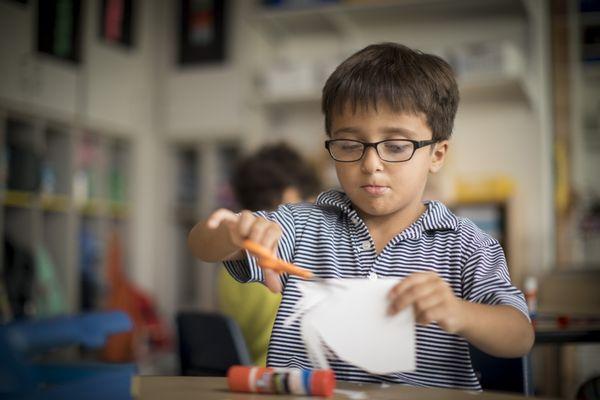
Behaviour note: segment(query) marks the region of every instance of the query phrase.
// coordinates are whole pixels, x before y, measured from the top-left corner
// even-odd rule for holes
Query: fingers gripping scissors
[[[309,270],[287,262],[279,258],[270,251],[264,247],[248,239],[243,241],[243,248],[257,258],[260,266],[263,268],[272,270],[280,274],[285,273],[298,276],[308,280],[315,279],[315,275]]]
[[[323,283],[329,286],[333,285],[342,287],[343,285],[337,279],[325,279],[317,276],[311,271],[293,264],[285,261],[279,258],[266,248],[251,240],[247,239],[243,241],[243,248],[257,258],[261,268],[273,270],[279,274],[286,273],[297,276],[309,281]]]

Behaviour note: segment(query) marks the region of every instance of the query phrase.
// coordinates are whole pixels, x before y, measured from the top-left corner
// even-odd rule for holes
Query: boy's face
[[[387,162],[380,159],[373,147],[367,147],[361,160],[353,162],[334,162],[340,184],[355,206],[365,219],[398,215],[403,215],[407,212],[421,210],[422,195],[430,172],[435,173],[441,168],[449,141],[442,141],[432,145],[417,149],[410,160],[403,162]],[[359,106],[354,114],[348,106],[342,114],[335,114],[332,119],[331,132],[331,139],[351,139],[367,142],[376,142],[388,139],[408,139],[420,141],[432,139],[432,134],[424,116],[417,116],[410,114],[393,112],[386,104],[378,104],[377,112],[371,106],[367,111]]]

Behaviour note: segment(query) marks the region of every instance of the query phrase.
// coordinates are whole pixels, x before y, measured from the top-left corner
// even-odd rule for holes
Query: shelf
[[[488,15],[516,15],[525,17],[526,11],[521,0],[399,0],[395,1],[375,1],[340,4],[327,4],[302,7],[261,7],[251,19],[261,28],[267,30],[272,38],[287,38],[296,35],[320,33],[343,35],[353,28],[361,29],[388,24],[396,24],[402,20],[428,17],[439,18],[462,17],[466,16],[473,17]]]
[[[18,191],[10,190],[5,192],[3,202],[4,205],[9,207],[26,208],[32,208],[38,195],[34,192]]]
[[[459,91],[462,100],[466,101],[488,99],[522,99],[528,101],[529,97],[522,79],[516,76],[510,76],[490,75],[486,77],[481,76],[464,80],[458,79]]]
[[[78,209],[81,215],[92,217],[104,217],[108,215],[107,208],[107,201],[100,199],[90,199],[79,205]]]
[[[168,206],[168,226],[170,239],[168,244],[174,267],[171,299],[174,309],[188,306],[212,309],[216,307],[215,280],[215,268],[208,267],[213,263],[204,263],[196,259],[188,249],[188,233],[201,218],[205,218],[219,207],[233,207],[231,191],[227,184],[242,149],[243,138],[239,135],[230,140],[222,138],[208,139],[204,137],[193,141],[174,141],[170,147],[169,166],[166,166],[171,178],[166,180],[170,186],[164,190],[169,193]],[[200,268],[199,264],[208,264]]]
[[[484,98],[500,98],[523,99],[527,100],[528,96],[522,80],[518,77],[514,76],[503,76],[496,74],[491,74],[487,76],[482,75],[475,78],[465,79],[458,79],[459,90],[461,99],[465,101],[474,100],[480,100]],[[264,107],[273,108],[290,107],[308,105],[316,106],[320,105],[321,99],[321,90],[313,90],[294,94],[259,96],[256,101]]]
[[[20,208],[31,208],[35,207],[38,199],[40,200],[40,206],[42,210],[47,212],[68,213],[72,203],[70,198],[65,195],[50,195],[44,194],[40,195],[32,192],[12,191],[6,191],[3,202],[4,206]],[[127,218],[129,214],[129,208],[128,204],[121,202],[111,202],[101,199],[91,199],[82,204],[77,207],[78,211],[83,215],[93,217],[109,217],[121,219]]]
[[[56,195],[42,194],[40,198],[41,198],[41,206],[44,211],[53,212],[60,212],[65,213],[69,211],[70,206],[71,202],[69,197],[65,195]]]
[[[55,126],[47,126],[44,130],[44,146],[40,175],[40,180],[41,192],[65,194],[71,192],[72,186],[71,139],[69,129]]]
[[[100,285],[92,289],[99,290],[87,304],[94,307],[104,301],[103,279],[105,275],[104,250],[108,233],[115,228],[122,232],[126,244],[132,231],[128,217],[130,208],[128,188],[130,183],[132,142],[114,135],[104,129],[90,131],[68,120],[52,119],[37,115],[26,115],[0,106],[0,129],[3,135],[1,142],[5,182],[0,192],[0,199],[4,208],[0,227],[1,233],[13,243],[28,251],[44,249],[54,268],[53,275],[59,283],[57,287],[34,293],[32,302],[36,302],[53,291],[60,291],[65,301],[65,309],[69,311],[81,311],[82,278],[85,274],[82,269],[82,262],[94,263],[91,270]],[[4,255],[0,261],[0,270],[9,262],[15,263]],[[127,246],[124,246],[125,257],[123,261],[126,269],[131,261],[127,256]]]
[[[129,205],[125,203],[121,202],[116,202],[112,201],[109,205],[109,213],[112,218],[119,219],[125,219],[129,217]]]
[[[80,214],[87,217],[102,218],[125,219],[129,218],[129,204],[122,202],[118,202],[101,199],[90,199],[78,206],[78,210]]]

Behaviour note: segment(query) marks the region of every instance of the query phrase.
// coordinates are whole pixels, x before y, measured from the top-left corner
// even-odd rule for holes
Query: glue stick
[[[229,389],[236,392],[268,393],[321,396],[326,397],[332,396],[335,386],[335,376],[332,370],[322,370],[275,368],[237,365],[229,368],[227,378]]]
[[[538,288],[537,279],[532,276],[528,276],[525,281],[524,293],[529,311],[530,317],[533,322],[536,318],[537,312],[537,296]]]

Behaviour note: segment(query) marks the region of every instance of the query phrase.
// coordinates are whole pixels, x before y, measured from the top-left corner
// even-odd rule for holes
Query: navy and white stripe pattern
[[[426,203],[427,209],[418,220],[398,235],[377,255],[367,228],[354,209],[348,197],[338,190],[321,193],[315,204],[282,205],[275,212],[257,212],[262,216],[280,224],[284,232],[278,249],[279,257],[309,269],[322,278],[403,278],[416,271],[434,271],[447,281],[457,297],[478,303],[511,305],[527,316],[528,312],[522,293],[511,284],[503,251],[496,240],[482,231],[469,220],[457,217],[441,203],[433,201]],[[418,386],[428,386],[480,390],[480,385],[472,369],[467,342],[461,337],[447,333],[435,324],[416,326],[417,368],[415,372],[374,375],[334,358],[329,360],[337,379],[351,381],[400,383]],[[297,302],[301,296],[297,286],[298,277],[282,275],[283,296],[273,329],[269,348],[268,365],[278,367],[310,368],[311,364],[301,338],[298,320],[290,327],[283,327],[284,319],[295,311]],[[244,260],[229,261],[224,264],[234,278],[243,282],[264,280],[255,258],[249,256]],[[378,340],[374,337],[363,340]]]

